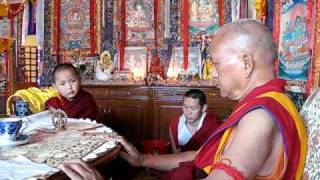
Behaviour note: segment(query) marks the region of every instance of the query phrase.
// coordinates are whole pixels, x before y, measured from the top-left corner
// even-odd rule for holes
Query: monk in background
[[[149,156],[139,153],[134,146],[121,137],[115,139],[122,144],[125,150],[119,155],[133,165],[153,168],[169,172],[161,178],[166,179],[203,179],[201,178],[220,180],[239,179],[282,179],[286,180],[301,179],[307,148],[306,130],[302,120],[294,104],[284,92],[285,81],[275,78],[274,67],[274,61],[277,56],[277,48],[272,36],[266,26],[254,20],[242,19],[225,25],[218,29],[213,39],[210,50],[217,72],[217,77],[221,96],[239,101],[232,113],[223,123],[208,139],[199,151],[190,151],[167,155],[159,155]],[[73,179],[101,179],[98,173],[80,160],[67,163],[59,166],[65,173]]]
[[[197,89],[191,89],[184,94],[183,101],[182,109],[183,113],[180,117],[175,118],[171,121],[169,130],[170,140],[171,145],[173,153],[189,151],[198,150],[202,145],[210,136],[221,123],[212,113],[207,113],[207,108],[208,108],[205,94],[201,91]]]
[[[81,89],[81,78],[79,73],[76,69],[72,64],[60,64],[55,67],[53,73],[54,81],[52,85],[59,93],[59,97],[54,97],[48,100],[46,103],[50,111],[54,111],[56,109],[60,109],[66,112],[69,118],[88,118],[92,120],[96,120],[98,112],[97,106],[93,97],[90,93]]]

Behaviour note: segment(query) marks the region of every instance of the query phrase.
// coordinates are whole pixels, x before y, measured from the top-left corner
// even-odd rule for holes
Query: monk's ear
[[[255,67],[255,63],[253,58],[252,56],[248,54],[244,54],[241,58],[242,61],[244,66],[243,65],[244,69],[245,75],[246,78],[250,77],[250,76],[252,73]]]
[[[207,106],[208,108],[207,104],[204,104],[202,108],[202,113],[206,112],[207,110]]]

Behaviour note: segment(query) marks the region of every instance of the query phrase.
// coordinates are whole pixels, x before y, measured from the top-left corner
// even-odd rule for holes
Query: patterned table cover
[[[20,155],[24,156],[33,161],[39,163],[44,163],[52,167],[56,167],[60,164],[68,160],[75,159],[82,159],[86,161],[94,160],[103,154],[117,146],[115,142],[106,140],[106,136],[115,133],[109,128],[97,123],[86,120],[81,120],[69,119],[69,122],[65,131],[53,131],[50,124],[49,128],[44,128],[43,123],[38,130],[36,126],[29,130],[28,133],[31,137],[31,141],[24,145],[11,147],[0,147],[0,160],[7,160],[12,159]],[[46,116],[46,119],[42,117],[40,119],[49,123],[50,117]],[[53,174],[49,172],[45,176]]]

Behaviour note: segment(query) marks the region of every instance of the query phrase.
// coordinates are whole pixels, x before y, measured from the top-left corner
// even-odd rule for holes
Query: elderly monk
[[[284,92],[285,82],[276,78],[274,72],[274,63],[277,53],[277,49],[271,34],[265,26],[254,20],[244,19],[222,26],[215,35],[210,49],[216,68],[221,96],[240,101],[232,113],[224,122],[208,139],[198,152],[192,151],[168,155],[148,156],[140,154],[137,149],[120,136],[117,140],[124,145],[126,152],[122,152],[121,156],[134,166],[150,167],[169,171],[162,179],[220,179],[301,179],[306,153],[306,132],[302,120],[293,103]],[[67,164],[60,167],[71,176],[76,172],[77,177],[90,174],[95,178],[95,173],[88,173],[88,171],[79,171],[77,163],[71,166]]]

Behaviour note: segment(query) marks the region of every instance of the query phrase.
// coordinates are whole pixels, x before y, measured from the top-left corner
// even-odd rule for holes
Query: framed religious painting
[[[85,56],[99,54],[100,50],[100,42],[101,8],[101,0],[71,0],[73,1],[65,0],[52,0],[51,3],[51,10],[52,14],[51,21],[51,31],[51,54],[69,55],[73,55],[79,51],[81,56]]]
[[[6,17],[0,20],[0,37],[10,37],[10,22],[9,18]]]
[[[184,47],[174,47],[172,50],[172,54],[167,73],[167,76],[170,78],[177,78],[178,76],[183,74],[192,75],[200,74],[201,66],[201,61],[200,48],[198,47],[189,47],[188,54],[188,67],[187,72],[185,72],[184,67],[183,48]]]
[[[135,79],[139,79],[142,80],[147,76],[148,58],[148,51],[146,47],[127,47],[125,48],[124,63],[124,67],[123,65],[124,70],[128,70],[132,72]]]
[[[112,73],[115,69],[115,63],[112,59],[111,54],[109,53],[110,52],[106,50],[100,54],[100,58],[95,60],[95,79],[100,80],[107,80],[111,79],[112,76],[111,71]]]
[[[6,66],[6,60],[5,53],[0,53],[0,91],[2,91],[2,92],[6,90],[7,85],[8,77]]]
[[[278,42],[278,60],[276,66],[276,71],[279,78],[287,80],[287,90],[296,92],[305,93],[309,89],[307,85],[309,78],[313,76],[309,68],[316,68],[310,66],[313,60],[312,53],[313,49],[312,44],[314,34],[313,31],[313,26],[310,19],[313,13],[312,11],[313,7],[312,3],[308,3],[307,0],[298,1],[288,0],[290,1],[276,2],[275,7],[275,12],[274,25],[275,23],[274,34],[275,38]]]
[[[57,63],[55,60],[54,56],[48,55],[44,55],[43,49],[41,52],[40,50],[40,55],[41,57],[38,65],[39,83],[42,86],[47,86],[51,85],[51,84],[53,80],[53,76],[52,76],[54,68],[56,67]]]
[[[7,73],[6,64],[6,60],[5,53],[0,53],[0,81],[6,80],[7,78]]]
[[[81,75],[81,78],[84,80],[93,80],[95,76],[95,65],[96,57],[88,57],[64,56],[63,59],[63,63],[69,63],[74,65],[74,66]]]
[[[158,44],[163,44],[164,31],[165,27],[164,28],[165,13],[164,9],[165,4],[165,0],[152,0],[148,1],[140,0],[114,0],[114,37],[120,40],[120,37],[125,37],[125,42],[126,46],[143,46],[148,45],[154,46],[155,40],[157,37]],[[154,14],[157,14],[157,23],[155,24],[154,18]],[[157,36],[155,39],[155,25],[157,28]]]
[[[219,7],[222,6],[223,3],[219,6],[218,2],[220,1],[218,0],[181,0],[178,5],[179,11],[179,15],[181,22],[180,28],[181,34],[180,32],[181,36],[183,34],[181,26],[189,27],[189,37],[191,37],[191,39],[200,39],[201,35],[207,36],[211,36],[218,29],[219,25]],[[190,21],[185,21],[182,19],[186,17],[185,12],[188,11],[188,20]],[[188,6],[185,5],[185,3],[188,3]]]

